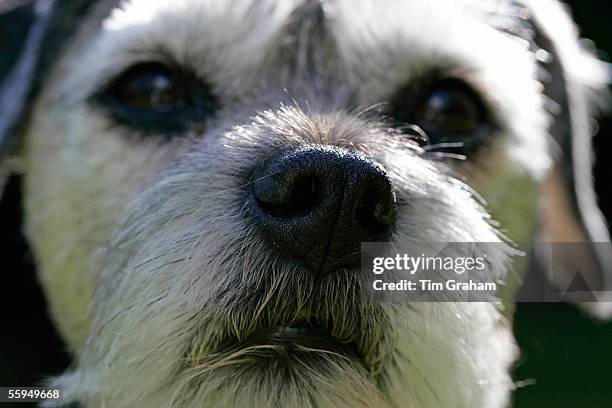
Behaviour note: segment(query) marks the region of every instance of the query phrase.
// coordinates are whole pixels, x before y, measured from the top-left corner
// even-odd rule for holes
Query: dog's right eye
[[[111,91],[114,97],[121,101],[127,106],[133,109],[143,111],[152,111],[165,112],[183,109],[187,102],[187,95],[186,84],[170,70],[164,66],[159,64],[150,64],[148,65],[134,67],[122,75],[113,85]]]
[[[200,125],[214,115],[218,107],[218,103],[209,85],[189,74],[177,68],[173,68],[161,63],[152,62],[139,64],[128,69],[108,84],[98,96],[98,100],[109,112],[112,118],[124,125],[146,132],[165,135],[183,132],[189,126],[195,124]]]

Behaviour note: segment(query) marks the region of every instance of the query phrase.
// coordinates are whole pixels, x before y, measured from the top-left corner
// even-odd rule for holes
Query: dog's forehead
[[[237,94],[250,85],[248,79],[263,71],[271,72],[283,70],[295,62],[284,53],[282,61],[267,59],[273,50],[290,42],[290,51],[297,54],[303,51],[300,43],[318,41],[313,47],[322,54],[326,53],[325,47],[334,47],[333,52],[325,54],[340,59],[342,77],[358,85],[359,92],[375,101],[385,97],[402,82],[432,67],[460,71],[461,77],[472,71],[474,77],[481,78],[507,76],[497,85],[510,84],[512,77],[531,76],[532,59],[520,43],[511,39],[492,26],[490,12],[483,1],[421,0],[389,0],[383,7],[374,0],[353,1],[347,0],[180,0],[132,0],[118,5],[105,19],[93,42],[89,42],[79,58],[86,69],[79,87],[85,92],[89,91],[86,84],[92,86],[133,64],[151,59],[168,58],[200,74],[225,92],[235,88]],[[319,57],[318,62],[326,62],[327,67],[339,65]],[[313,41],[312,30],[330,40],[324,42],[319,34]],[[313,29],[313,15],[318,16]],[[516,74],[507,69],[511,65]],[[311,13],[314,7],[319,13]]]
[[[299,32],[284,30],[290,22],[298,29],[311,21],[313,7],[319,10],[319,31],[330,34],[338,47],[357,47],[364,52],[372,51],[368,46],[375,46],[380,52],[405,53],[423,58],[417,54],[424,49],[447,52],[451,45],[444,46],[454,38],[459,41],[477,44],[480,37],[491,25],[487,8],[481,7],[483,2],[443,0],[433,2],[425,0],[388,0],[383,8],[379,2],[372,0],[353,1],[347,0],[235,0],[228,1],[212,0],[151,1],[142,0],[131,0],[118,6],[104,22],[102,34],[114,42],[115,48],[135,51],[135,44],[143,51],[154,49],[164,49],[177,58],[191,59],[213,52],[218,55],[238,53],[243,57],[262,55],[264,48],[275,42],[296,40],[299,47]],[[298,37],[291,39],[283,38],[283,34]]]

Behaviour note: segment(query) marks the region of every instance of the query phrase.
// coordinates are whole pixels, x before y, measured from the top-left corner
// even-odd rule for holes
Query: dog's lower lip
[[[342,342],[332,336],[324,330],[319,328],[301,324],[291,326],[283,326],[271,328],[261,328],[255,331],[249,340],[253,343],[273,343],[287,346],[288,348],[301,346],[302,347],[313,348],[343,353],[346,354],[358,355],[356,345],[352,342]]]
[[[294,340],[308,339],[310,338],[314,339],[318,338],[323,339],[328,339],[332,338],[321,331],[310,327],[298,326],[288,326],[284,327],[279,327],[268,329],[260,329],[255,332],[253,337],[281,339]]]

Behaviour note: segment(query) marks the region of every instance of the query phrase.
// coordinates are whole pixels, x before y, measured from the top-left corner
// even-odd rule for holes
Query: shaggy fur
[[[115,7],[105,0],[95,6],[46,78],[24,135],[26,229],[39,265],[39,273],[55,322],[75,357],[74,366],[50,383],[63,389],[67,402],[80,402],[89,407],[247,406],[266,407],[500,407],[506,405],[513,385],[507,372],[516,354],[508,322],[495,303],[410,303],[376,302],[367,296],[368,277],[357,271],[338,272],[317,280],[303,267],[277,255],[262,238],[247,205],[253,169],[280,149],[312,145],[337,146],[366,155],[387,169],[397,196],[397,227],[387,249],[403,253],[419,242],[497,242],[487,250],[490,278],[505,279],[515,253],[504,236],[526,243],[534,227],[538,186],[554,160],[555,144],[548,133],[555,109],[545,95],[540,60],[547,58],[545,50],[537,54],[511,27],[525,10],[533,10],[538,21],[560,38],[561,57],[573,65],[564,74],[586,101],[605,79],[594,60],[578,47],[574,28],[557,3],[549,0],[526,1],[518,10],[515,2],[395,0],[381,4],[375,1],[132,0]],[[148,60],[179,65],[209,83],[222,108],[215,118],[170,140],[162,135],[144,135],[118,123],[91,98],[125,69]],[[435,145],[422,148],[397,130],[381,108],[402,87],[418,88],[431,78],[460,78],[477,91],[496,122],[480,149],[464,162],[439,154]],[[269,342],[250,344],[249,340],[257,328],[286,326],[313,315],[326,324],[338,340],[355,343],[358,355]]]
[[[499,242],[484,213],[461,184],[452,180],[388,135],[350,119],[332,116],[310,118],[296,109],[285,109],[256,117],[253,124],[218,133],[210,132],[204,145],[197,142],[138,196],[118,223],[118,229],[108,248],[99,253],[100,277],[90,338],[82,346],[78,369],[59,380],[69,396],[96,404],[165,406],[175,402],[179,407],[209,404],[245,406],[250,401],[258,406],[364,406],[399,405],[409,401],[423,401],[423,405],[498,406],[510,384],[506,372],[512,344],[503,334],[494,303],[390,305],[371,302],[365,295],[368,278],[356,272],[328,275],[320,282],[299,266],[283,262],[261,241],[246,209],[245,181],[252,165],[275,147],[320,143],[352,146],[385,163],[398,189],[399,228],[393,246],[399,252],[413,241]],[[356,341],[364,360],[364,366],[343,355],[305,348],[288,355],[283,346],[272,344],[223,349],[228,339],[247,340],[257,327],[287,326],[302,316],[316,316],[331,324],[333,334],[344,341]],[[489,253],[493,273],[504,275],[510,249],[501,245],[496,253]],[[460,227],[448,228],[459,217],[464,220]],[[429,321],[434,314],[442,326]],[[223,146],[223,157],[213,146]],[[431,211],[436,213],[436,222],[432,222]]]

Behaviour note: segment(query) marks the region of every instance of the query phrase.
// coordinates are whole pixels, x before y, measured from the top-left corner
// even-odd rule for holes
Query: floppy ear
[[[78,22],[100,1],[88,0],[0,0],[0,199],[4,183],[10,172],[7,165],[7,157],[15,152],[21,127],[28,115],[31,101],[37,92],[46,73],[78,27]],[[103,2],[107,11],[116,6],[119,0],[108,0]]]
[[[10,0],[4,3],[0,3],[0,155],[0,198],[5,183],[10,171],[6,162],[7,156],[12,152],[16,145],[17,128],[26,114],[29,100],[33,92],[41,48],[43,41],[44,35],[47,30],[54,1],[26,1]]]
[[[598,60],[594,51],[587,49],[579,39],[578,32],[564,5],[555,0],[521,0],[525,17],[532,29],[532,43],[537,48],[535,52],[544,75],[544,93],[549,102],[551,115],[550,133],[557,147],[554,167],[544,185],[540,216],[541,220],[535,251],[541,257],[538,263],[560,292],[565,292],[563,298],[580,302],[596,300],[609,300],[604,292],[612,291],[612,248],[606,220],[599,207],[595,187],[593,170],[594,164],[592,139],[596,129],[595,115],[607,100],[607,86],[610,74],[608,65]],[[541,241],[556,242],[584,242],[577,244],[548,246]],[[606,305],[594,303],[588,306],[595,311]],[[581,282],[578,288],[572,288],[578,273]],[[582,293],[574,299],[571,292]],[[589,292],[586,298],[583,292]]]

